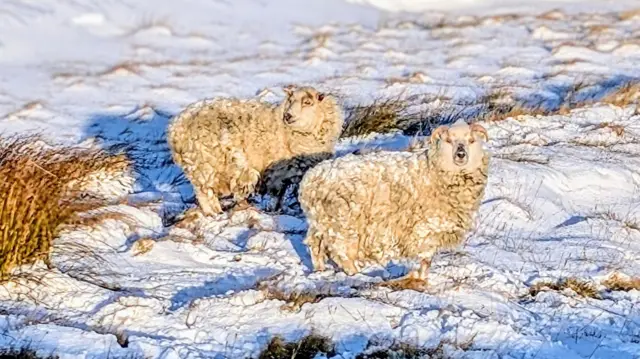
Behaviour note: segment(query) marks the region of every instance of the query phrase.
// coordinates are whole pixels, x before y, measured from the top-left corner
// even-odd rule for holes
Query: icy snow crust
[[[639,292],[603,292],[603,299],[584,298],[570,291],[545,291],[532,298],[527,289],[538,281],[576,276],[598,284],[615,271],[631,276],[640,276],[640,175],[640,121],[635,104],[624,108],[597,103],[557,116],[523,116],[485,125],[491,139],[486,148],[493,154],[488,186],[475,229],[461,249],[438,255],[433,262],[428,293],[389,290],[371,285],[398,271],[375,268],[354,277],[332,272],[309,274],[310,259],[302,242],[306,228],[304,218],[247,211],[202,221],[194,229],[165,226],[167,219],[192,205],[193,191],[170,160],[164,132],[169,117],[193,101],[219,95],[281,99],[281,84],[304,83],[339,92],[346,106],[397,95],[424,100],[426,108],[447,101],[467,111],[475,99],[501,87],[522,101],[557,106],[573,90],[585,101],[598,98],[607,88],[640,76],[640,16],[619,16],[608,12],[631,4],[623,1],[605,5],[597,1],[540,16],[540,12],[488,14],[447,15],[436,12],[395,15],[337,0],[308,1],[272,0],[268,2],[192,0],[188,2],[7,0],[0,2],[0,129],[6,133],[38,131],[59,142],[127,147],[139,174],[129,196],[130,203],[155,200],[151,205],[115,205],[102,209],[122,214],[95,227],[67,230],[57,242],[52,257],[55,271],[38,266],[23,269],[39,282],[23,280],[0,287],[0,347],[32,347],[43,355],[54,353],[62,358],[240,358],[256,356],[275,334],[292,341],[312,332],[333,338],[341,358],[352,358],[370,345],[389,346],[394,340],[434,348],[441,342],[472,343],[465,352],[448,346],[453,358],[640,358]],[[397,134],[342,140],[338,153],[373,147],[402,151],[412,138]],[[327,298],[292,309],[266,293],[317,292]],[[139,239],[152,239],[153,245],[148,252],[139,251]],[[450,1],[463,13],[466,2]],[[578,82],[592,84],[575,89]]]

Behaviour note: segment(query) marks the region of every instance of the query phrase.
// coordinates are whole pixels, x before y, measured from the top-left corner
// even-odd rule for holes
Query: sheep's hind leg
[[[380,284],[382,286],[388,287],[397,290],[409,289],[417,291],[422,292],[426,291],[428,282],[427,281],[428,272],[431,265],[431,260],[423,259],[420,263],[420,265],[418,269],[411,270],[406,276],[396,279],[387,281]]]
[[[358,250],[357,246],[347,246],[343,248],[331,248],[330,253],[331,258],[347,275],[351,276],[356,274],[360,272],[361,268],[358,268],[356,261],[358,257]]]
[[[214,216],[223,212],[218,198],[216,194],[210,189],[202,190],[196,187],[195,192],[199,207],[206,216]]]
[[[324,271],[326,268],[326,263],[327,259],[326,250],[322,244],[322,238],[316,235],[316,231],[312,228],[308,229],[307,237],[304,242],[308,246],[311,259],[312,263],[312,271],[317,272]]]
[[[231,188],[234,197],[235,203],[231,212],[235,212],[251,208],[252,207],[247,200],[248,196],[254,192],[259,181],[260,177],[260,173],[254,169],[250,168],[243,169],[239,169],[238,175],[232,183]]]

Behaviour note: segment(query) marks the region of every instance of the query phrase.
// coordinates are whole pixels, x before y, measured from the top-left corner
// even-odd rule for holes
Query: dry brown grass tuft
[[[277,336],[272,339],[265,350],[260,353],[259,359],[313,359],[319,354],[324,354],[328,357],[335,356],[334,347],[329,338],[313,334],[310,335],[306,336],[296,343],[287,343],[281,337]]]
[[[464,342],[455,342],[448,340],[443,340],[434,348],[430,348],[428,349],[405,343],[396,343],[387,348],[377,350],[373,351],[369,350],[359,354],[355,359],[420,359],[424,358],[437,359],[448,359],[453,357],[449,354],[448,355],[447,347],[449,347],[457,350],[466,351],[470,350],[474,343],[475,335],[474,335]]]
[[[355,359],[410,359],[433,358],[442,358],[442,349],[440,345],[436,350],[429,350],[408,344],[404,343],[400,343],[388,348],[376,350],[369,353],[360,353]]]
[[[620,125],[612,124],[608,122],[603,122],[596,127],[601,128],[607,128],[611,130],[611,132],[615,133],[618,137],[622,137],[624,135],[625,131],[625,130],[624,126]]]
[[[513,100],[508,92],[499,89],[489,93],[481,98],[477,103],[482,107],[478,116],[477,120],[489,122],[497,122],[502,121],[508,118],[526,115],[533,116],[542,116],[554,114],[568,114],[569,108],[565,105],[553,111],[544,107],[542,104],[526,104]]]
[[[634,18],[635,17],[640,17],[640,9],[632,9],[634,10],[629,10],[619,13],[619,19],[623,21],[629,20]]]
[[[156,241],[150,238],[142,238],[138,240],[132,245],[131,251],[133,256],[137,256],[145,254],[152,250],[156,242]]]
[[[538,19],[545,20],[550,20],[554,21],[561,20],[565,19],[567,16],[565,13],[558,9],[553,9],[537,16],[536,18]]]
[[[105,76],[119,74],[134,74],[140,76],[141,74],[140,68],[140,64],[132,62],[126,61],[115,65],[99,73],[98,76]]]
[[[640,83],[633,82],[629,82],[617,88],[599,101],[620,107],[625,107],[633,104],[637,104],[640,99]]]
[[[602,283],[608,290],[613,291],[623,291],[640,290],[640,278],[625,278],[616,273],[610,277]]]
[[[51,356],[43,357],[38,355],[34,350],[24,348],[19,350],[0,350],[0,359],[58,359],[58,356]]]
[[[340,137],[364,136],[373,133],[386,133],[398,130],[403,130],[409,127],[413,124],[418,121],[417,116],[405,113],[410,103],[397,98],[385,100],[376,100],[372,104],[363,106],[357,106],[347,110],[346,125]]]
[[[83,179],[98,171],[113,165],[111,156],[101,151],[47,146],[36,136],[16,136],[0,140],[0,281],[8,279],[11,272],[15,267],[42,259],[46,261],[53,239],[58,235],[62,225],[81,222],[78,213],[96,208],[101,205],[100,201],[85,199],[81,196]]]
[[[550,290],[555,291],[563,291],[566,289],[570,289],[580,296],[587,298],[601,299],[601,297],[594,285],[588,282],[572,277],[570,278],[562,279],[556,282],[546,281],[539,282],[537,283],[529,289],[529,294],[534,297],[541,292]]]
[[[302,292],[295,291],[287,293],[277,288],[270,287],[266,282],[259,285],[259,289],[264,293],[267,300],[278,300],[286,302],[281,308],[282,310],[291,311],[298,311],[304,304],[311,303],[317,303],[323,299],[329,297],[328,295],[310,291],[300,291]]]

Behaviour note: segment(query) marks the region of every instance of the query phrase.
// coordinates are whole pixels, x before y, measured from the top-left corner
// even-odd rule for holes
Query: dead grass
[[[83,179],[111,164],[111,157],[102,151],[43,146],[43,142],[37,136],[16,136],[0,140],[0,281],[8,279],[11,272],[15,267],[42,259],[46,261],[52,242],[56,237],[64,224],[81,223],[82,219],[76,214],[99,207],[102,203],[97,200],[84,199],[80,196]],[[69,186],[73,181],[78,186]]]
[[[452,357],[448,354],[451,350],[461,351],[469,351],[472,347],[475,336],[472,336],[469,340],[459,343],[444,340],[439,343],[437,347],[428,349],[405,343],[394,343],[390,346],[386,345],[378,345],[374,342],[370,342],[364,352],[357,355],[355,359],[420,359],[424,358],[437,359],[448,359]],[[315,334],[311,334],[296,342],[285,342],[281,337],[277,336],[272,339],[265,350],[259,356],[260,359],[311,359],[317,357],[318,354],[323,354],[328,358],[335,356],[335,346],[329,338]]]
[[[58,356],[50,356],[44,357],[36,355],[38,354],[33,350],[24,348],[19,350],[0,350],[0,359],[58,359]]]
[[[417,116],[405,113],[410,103],[398,98],[393,98],[385,100],[378,99],[369,105],[359,106],[347,109],[346,124],[341,136],[342,137],[362,136],[373,133],[387,133],[396,130],[403,130],[409,127],[418,120]]]
[[[634,10],[629,10],[619,13],[619,19],[623,21],[629,20],[634,18],[635,17],[640,17],[640,9],[632,9]]]
[[[461,118],[471,122],[481,121],[497,123],[508,118],[516,118],[520,116],[548,116],[569,114],[572,110],[601,103],[624,107],[636,104],[640,101],[640,81],[625,81],[621,84],[614,81],[595,83],[587,81],[577,81],[567,89],[557,90],[561,100],[551,105],[542,100],[530,100],[516,99],[514,94],[504,88],[496,88],[474,101],[467,103],[456,103],[450,99],[439,96],[431,99],[420,96],[405,100],[398,98],[378,99],[369,105],[361,105],[346,109],[346,124],[341,137],[363,136],[373,133],[389,133],[398,131],[408,135],[425,132],[441,124],[446,124]],[[620,137],[626,132],[623,127],[613,124],[602,124]],[[417,112],[408,110],[414,106],[435,103],[439,104]]]
[[[573,291],[578,295],[586,298],[601,299],[601,297],[598,291],[593,284],[576,278],[571,277],[569,278],[562,279],[556,282],[548,281],[541,281],[530,287],[529,294],[533,297],[537,296],[540,292],[549,291],[556,291],[560,292],[569,289]]]
[[[265,350],[260,353],[259,359],[313,359],[319,354],[324,354],[328,357],[335,356],[334,347],[329,338],[313,334],[311,334],[301,339],[300,341],[287,343],[283,338],[277,336],[272,339]]]
[[[398,344],[388,348],[377,350],[367,354],[360,353],[355,359],[410,359],[433,358],[440,358],[444,356],[432,356],[433,351],[402,343],[404,344]]]
[[[423,348],[413,345],[405,343],[395,343],[387,348],[372,351],[368,350],[356,356],[356,359],[420,359],[424,358],[437,359],[448,359],[453,357],[449,354],[449,349],[460,351],[469,351],[474,343],[475,335],[463,342],[453,342],[449,340],[443,340],[434,348]],[[372,347],[372,343],[369,343],[368,347]]]
[[[537,19],[546,20],[556,21],[565,19],[567,16],[565,13],[558,9],[554,9],[549,11],[548,11],[539,15],[536,17]]]
[[[606,103],[620,107],[625,107],[633,104],[637,104],[640,99],[640,83],[631,82],[621,85],[615,89],[610,93],[600,100],[600,102]]]
[[[612,124],[608,122],[604,122],[600,124],[596,127],[601,129],[603,128],[607,128],[611,130],[611,132],[615,133],[618,137],[622,137],[624,135],[625,131],[625,130],[624,126],[620,125]]]
[[[610,291],[627,291],[636,290],[640,291],[640,278],[625,278],[616,273],[610,277],[606,280],[601,283]]]
[[[311,303],[317,303],[323,299],[331,296],[328,295],[310,291],[294,291],[290,293],[286,293],[279,289],[271,286],[266,282],[264,282],[259,285],[258,289],[264,293],[267,300],[279,300],[286,303],[280,309],[288,311],[298,311],[304,304]]]

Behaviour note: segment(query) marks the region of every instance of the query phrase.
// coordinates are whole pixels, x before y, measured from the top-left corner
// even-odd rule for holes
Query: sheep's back
[[[419,167],[418,158],[415,154],[404,152],[377,152],[361,156],[349,155],[337,159],[324,161],[309,171],[302,180],[300,191],[300,201],[305,211],[312,220],[316,218],[320,221],[328,221],[332,218],[337,218],[345,222],[350,218],[356,218],[360,221],[365,220],[369,225],[377,221],[384,223],[392,219],[387,212],[396,212],[415,196],[416,174]]]

